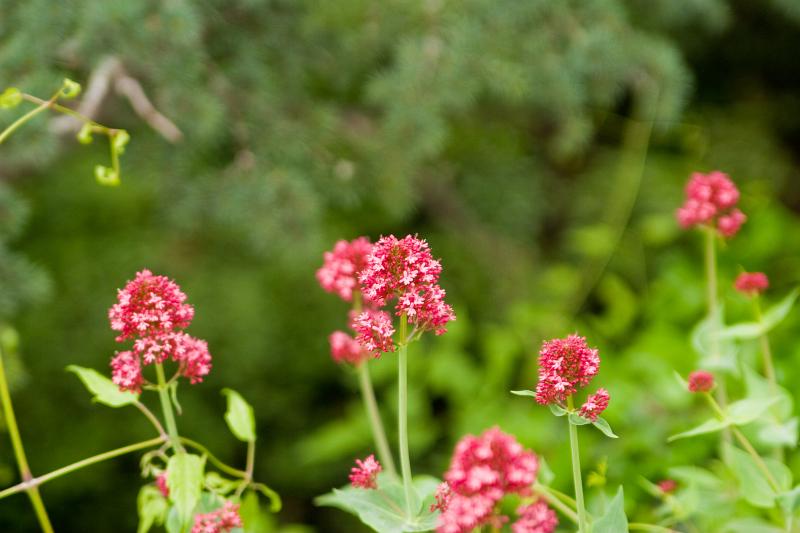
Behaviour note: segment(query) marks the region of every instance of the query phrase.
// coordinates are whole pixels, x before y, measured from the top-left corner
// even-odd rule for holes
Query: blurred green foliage
[[[497,424],[542,455],[556,472],[555,487],[570,490],[565,428],[545,410],[506,391],[535,385],[535,355],[541,340],[578,330],[602,350],[600,381],[613,395],[607,418],[621,438],[615,441],[582,431],[586,470],[607,462],[608,493],[624,481],[629,515],[646,521],[658,504],[636,483],[639,475],[658,481],[672,465],[706,465],[716,439],[666,444],[666,438],[705,416],[676,385],[671,371],[688,372],[697,362],[687,337],[704,310],[699,235],[679,232],[672,216],[690,170],[725,169],[740,186],[748,224],[721,254],[722,282],[731,318],[744,318],[749,308],[729,287],[740,268],[768,272],[777,298],[800,281],[800,172],[800,79],[792,52],[800,46],[800,14],[791,0],[754,4],[742,0],[462,1],[347,1],[59,2],[0,2],[0,84],[47,96],[65,75],[85,82],[105,56],[116,57],[185,136],[173,146],[151,130],[113,90],[104,100],[99,119],[131,132],[121,188],[98,188],[90,170],[107,156],[102,145],[74,150],[74,139],[53,137],[41,116],[0,148],[0,318],[18,328],[26,382],[17,380],[14,399],[33,470],[38,473],[151,435],[146,421],[133,411],[114,412],[90,403],[79,381],[63,370],[70,363],[105,370],[116,346],[105,316],[118,288],[144,266],[177,279],[197,309],[191,333],[209,340],[215,368],[205,383],[181,391],[181,432],[207,444],[223,460],[243,464],[245,450],[225,429],[223,387],[234,387],[255,406],[260,439],[256,475],[280,492],[285,502],[279,523],[305,523],[319,532],[358,531],[355,521],[335,510],[313,508],[311,498],[345,482],[352,456],[367,454],[372,442],[353,376],[329,360],[326,336],[345,324],[346,306],[317,287],[313,273],[336,238],[411,232],[425,236],[445,265],[442,279],[459,318],[448,334],[413,346],[411,354],[411,446],[415,472],[442,473],[458,437]],[[55,523],[65,531],[135,530],[138,458],[126,457],[45,485],[42,492]],[[800,352],[791,337],[800,320],[794,315],[773,334],[779,377],[785,385],[800,379]],[[371,367],[390,436],[394,440],[395,362],[390,354]],[[19,496],[0,503],[0,530],[29,531],[36,526]],[[12,466],[10,446],[0,446],[0,464]],[[590,506],[601,497],[597,488],[590,490]]]

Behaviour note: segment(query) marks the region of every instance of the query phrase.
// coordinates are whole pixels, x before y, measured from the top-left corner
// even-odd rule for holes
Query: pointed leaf
[[[800,287],[793,290],[777,304],[767,310],[764,314],[762,322],[764,326],[764,331],[768,332],[785,319],[800,294]]]
[[[728,418],[733,425],[741,426],[746,425],[762,416],[769,408],[779,402],[781,398],[775,397],[769,398],[749,398],[737,401],[729,405],[726,413]]]
[[[728,457],[730,461],[729,465],[739,483],[741,497],[756,507],[771,508],[775,506],[775,498],[779,495],[772,487],[769,481],[756,462],[749,454],[735,447],[728,445]],[[761,458],[782,491],[788,491],[791,484],[791,473],[785,465],[770,458]]]
[[[254,411],[251,405],[245,401],[239,393],[231,389],[227,388],[221,391],[227,398],[227,410],[225,414],[225,419],[232,433],[240,440],[246,442],[252,442],[256,440],[255,421]]]
[[[690,430],[685,431],[669,437],[666,442],[672,442],[676,440],[682,439],[719,431],[730,425],[730,422],[716,419],[709,419],[700,425]]]
[[[512,390],[511,393],[515,395],[522,396],[526,396],[535,397],[536,395],[535,391],[527,390],[515,390],[517,391]]]
[[[163,525],[167,516],[168,506],[167,501],[156,487],[150,484],[142,487],[137,498],[137,503],[139,522],[137,533],[147,533],[153,525],[159,526]]]
[[[723,328],[719,334],[721,339],[756,339],[763,333],[764,329],[761,324],[754,322],[742,322]]]
[[[549,404],[549,408],[552,414],[553,414],[558,417],[565,416],[569,412],[558,404]]]
[[[180,522],[184,528],[189,524],[192,518],[194,509],[200,499],[202,489],[205,458],[183,452],[179,452],[169,458],[167,469],[167,485],[169,489],[170,499],[177,511]]]
[[[93,369],[70,365],[67,370],[77,375],[84,385],[93,395],[93,401],[112,407],[119,407],[135,403],[138,399],[138,394],[126,391],[121,391],[117,385],[113,383],[110,379],[102,375]]]
[[[594,522],[591,529],[592,533],[619,533],[628,531],[628,523],[624,508],[624,493],[621,485],[616,494],[607,507],[605,514]]]
[[[614,433],[609,424],[604,418],[598,417],[596,421],[592,423],[594,426],[607,436],[611,438],[618,438],[618,436]]]
[[[569,417],[568,417],[570,424],[578,426],[590,424],[591,422],[590,420],[576,413],[569,413]]]

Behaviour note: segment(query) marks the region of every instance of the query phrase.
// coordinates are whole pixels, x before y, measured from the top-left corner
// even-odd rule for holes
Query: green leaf
[[[120,183],[119,174],[111,168],[100,165],[96,165],[94,171],[96,180],[100,185],[109,186],[118,186]]]
[[[84,144],[88,144],[92,143],[93,139],[92,132],[93,134],[93,126],[89,123],[84,123],[76,136],[79,143]]]
[[[222,477],[218,472],[210,471],[205,474],[203,486],[208,489],[213,491],[213,492],[224,496],[236,489],[241,484],[241,480],[232,480]]]
[[[591,422],[590,420],[576,413],[569,413],[568,419],[570,424],[578,426],[590,424]]]
[[[80,94],[81,90],[81,85],[78,83],[68,78],[65,78],[62,84],[60,91],[60,97],[67,99],[71,99],[76,97]]]
[[[7,87],[4,91],[0,96],[0,108],[7,109],[15,107],[21,103],[22,99],[22,95],[18,88],[11,87]]]
[[[593,425],[608,437],[613,438],[619,438],[612,430],[608,422],[602,417],[598,417],[597,420],[592,423]]]
[[[738,368],[736,355],[737,347],[735,343],[718,333],[718,354],[712,353],[712,343],[711,334],[715,327],[719,333],[726,327],[723,321],[724,311],[721,306],[715,316],[707,316],[696,325],[691,334],[692,346],[701,357],[699,367],[711,371],[723,371],[727,373],[738,373]]]
[[[779,494],[777,498],[778,503],[786,515],[793,516],[795,512],[800,506],[800,485],[799,485],[786,492]]]
[[[768,332],[785,319],[800,294],[800,287],[793,290],[778,303],[766,310],[763,316],[762,322],[764,326],[764,332]]]
[[[512,394],[520,396],[524,396],[535,397],[536,395],[535,391],[527,390],[517,390],[515,391],[513,390],[509,392],[513,393]]]
[[[760,417],[771,407],[780,401],[780,397],[772,397],[770,398],[749,398],[737,401],[729,405],[726,411],[727,417],[733,425],[741,426],[749,424]]]
[[[555,478],[555,474],[549,466],[549,465],[544,458],[545,457],[539,456],[539,468],[537,476],[537,480],[540,484],[545,485],[550,485]]]
[[[257,494],[248,491],[243,498],[240,506],[239,513],[243,521],[245,533],[260,533],[268,531],[274,531],[270,519],[261,509],[259,505]]]
[[[400,482],[385,474],[380,474],[378,481],[378,490],[357,489],[350,486],[340,489],[334,489],[331,493],[315,498],[316,505],[336,507],[358,516],[363,523],[382,533],[395,533],[429,531],[436,528],[438,512],[430,512],[430,504],[439,481],[426,475],[413,480],[418,503],[415,507],[418,511],[416,516],[410,517],[406,516],[404,490]]]
[[[222,390],[222,393],[227,396],[227,410],[225,414],[225,419],[232,433],[240,440],[246,442],[252,442],[256,440],[255,421],[254,412],[252,406],[244,400],[240,394],[232,389],[227,388]]]
[[[124,154],[126,146],[130,140],[130,136],[126,130],[118,130],[113,134],[112,141],[112,145],[117,154],[120,155]]]
[[[77,375],[84,385],[93,395],[92,400],[110,407],[119,407],[135,403],[138,399],[138,394],[126,391],[122,391],[108,378],[102,375],[93,369],[70,365],[67,370]]]
[[[777,388],[777,396],[781,399],[773,410],[781,419],[785,419],[791,416],[793,412],[793,399],[786,389],[778,385],[776,386],[772,384],[764,377],[751,368],[746,366],[744,369],[745,382],[748,398],[770,398],[774,396]]]
[[[761,324],[754,322],[746,322],[742,323],[738,323],[724,328],[719,332],[720,339],[756,339],[762,334],[763,328]]]
[[[568,411],[559,405],[557,404],[549,404],[549,408],[552,414],[553,414],[558,417],[564,416],[568,414]]]
[[[719,431],[730,425],[729,421],[724,421],[716,419],[709,419],[700,425],[690,430],[673,435],[668,438],[666,442],[672,442],[676,440],[682,439]]]
[[[137,503],[139,522],[137,533],[147,533],[153,525],[159,526],[163,525],[167,516],[168,506],[167,501],[156,487],[152,485],[145,485],[141,489],[137,498]]]
[[[282,507],[282,501],[278,493],[273,490],[269,487],[261,483],[257,483],[254,488],[268,498],[270,505],[269,509],[272,513],[276,513],[280,511]]]
[[[778,494],[771,486],[767,478],[761,470],[755,460],[747,453],[735,447],[727,445],[730,467],[739,484],[740,496],[756,507],[771,508],[775,506],[775,500]],[[792,475],[786,466],[781,463],[770,458],[762,458],[765,465],[777,482],[781,492],[788,491],[791,485]]]
[[[194,509],[200,498],[202,489],[205,458],[196,455],[180,452],[170,457],[167,467],[167,483],[170,493],[170,500],[175,504],[182,528],[187,526],[191,521]]]
[[[776,527],[761,519],[753,517],[749,517],[745,518],[738,518],[726,523],[721,529],[721,533],[784,533],[783,529]]]
[[[621,485],[616,494],[606,508],[605,514],[593,522],[591,529],[592,533],[619,533],[628,531],[628,523],[624,508],[624,493]]]
[[[167,533],[184,533],[184,526],[181,521],[181,519],[176,506],[172,506],[168,512],[167,519],[164,525]]]
[[[669,477],[674,478],[688,485],[695,485],[702,488],[714,491],[722,490],[724,484],[722,480],[713,473],[705,469],[691,466],[684,466],[680,467],[673,467],[668,469],[668,473]]]
[[[768,419],[758,428],[757,435],[758,441],[772,448],[784,447],[784,446],[792,448],[796,447],[798,439],[798,417],[793,417],[785,422],[781,423]]]

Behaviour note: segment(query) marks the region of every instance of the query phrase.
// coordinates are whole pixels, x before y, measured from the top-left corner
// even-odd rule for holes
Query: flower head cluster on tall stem
[[[239,513],[239,505],[226,500],[223,506],[215,511],[208,513],[196,515],[194,524],[190,533],[229,533],[234,529],[243,527],[243,523]]]
[[[550,533],[554,531],[558,524],[558,519],[555,512],[542,500],[530,504],[522,506],[517,509],[518,520],[511,525],[512,533]]]
[[[743,272],[735,279],[734,286],[737,291],[747,296],[753,297],[762,293],[768,288],[769,284],[767,276],[761,272]]]
[[[713,390],[715,383],[714,376],[709,372],[701,370],[697,370],[690,373],[688,377],[688,390],[691,392],[707,392]]]
[[[442,485],[437,492],[435,507],[441,510],[437,533],[464,533],[485,525],[499,526],[508,521],[508,517],[499,514],[499,502],[506,494],[531,495],[531,486],[535,482],[539,466],[535,453],[525,449],[511,436],[494,427],[479,436],[467,435],[457,444],[450,466],[444,477],[446,485]],[[554,523],[551,529],[532,530],[538,533],[548,533],[556,527]]]
[[[678,209],[676,214],[678,221],[683,228],[688,228],[696,226],[704,226],[715,227],[723,237],[731,237],[735,235],[746,220],[746,216],[736,207],[740,196],[738,189],[726,174],[719,171],[713,171],[707,174],[696,172],[692,174],[685,188],[686,198],[684,204]]]
[[[133,339],[133,350],[118,352],[111,361],[112,379],[122,390],[139,392],[145,382],[141,366],[164,362],[168,359],[179,363],[179,373],[194,383],[201,382],[211,369],[211,359],[206,342],[195,338],[181,331],[189,326],[194,315],[194,308],[185,302],[186,297],[177,284],[165,277],[153,275],[149,270],[142,270],[118,292],[118,301],[108,310],[112,330],[118,331],[117,342]]]
[[[438,284],[441,268],[440,262],[432,257],[427,241],[410,235],[400,239],[391,235],[382,238],[375,244],[359,277],[364,297],[379,307],[387,307],[393,302],[395,316],[406,317],[408,324],[413,326],[412,335],[424,331],[432,331],[438,335],[445,332],[447,323],[455,319],[453,309],[444,301],[445,292]],[[386,317],[365,312],[354,320],[359,340],[365,348],[378,354],[394,350],[393,331],[390,321]]]
[[[354,292],[358,290],[358,275],[366,265],[366,260],[372,249],[372,245],[367,237],[360,237],[350,241],[340,240],[335,243],[333,250],[324,253],[324,262],[322,267],[317,270],[316,275],[317,279],[324,290],[336,294],[345,301],[349,302],[353,300]]]

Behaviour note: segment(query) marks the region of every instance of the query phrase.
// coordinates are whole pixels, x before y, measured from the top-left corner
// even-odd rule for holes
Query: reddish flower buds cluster
[[[549,508],[545,502],[541,500],[531,504],[522,506],[517,509],[517,513],[519,517],[517,521],[510,526],[513,533],[550,533],[554,531],[558,524],[558,519],[555,512]]]
[[[356,466],[352,468],[349,477],[351,483],[353,487],[367,489],[377,489],[377,475],[382,471],[382,467],[378,461],[374,458],[374,454],[370,456],[363,460],[355,459]]]
[[[206,342],[192,337],[181,331],[189,325],[194,315],[194,309],[185,302],[186,296],[174,282],[163,276],[155,276],[148,270],[143,270],[118,293],[118,302],[109,309],[109,317],[112,329],[121,333],[116,339],[119,343],[134,338],[133,350],[118,352],[111,362],[113,382],[123,390],[139,392],[143,384],[142,365],[161,363],[168,359],[179,363],[179,372],[193,383],[200,382],[211,370],[211,359]]]
[[[507,517],[497,514],[498,504],[506,494],[530,495],[530,487],[535,481],[539,465],[534,453],[523,448],[514,438],[495,427],[478,436],[467,435],[457,444],[449,469],[444,476],[446,484],[437,490],[435,507],[442,511],[437,529],[438,533],[466,533],[477,527],[488,525],[498,526],[507,521]],[[530,530],[542,533],[548,533],[556,527],[554,523],[551,529]]]
[[[760,294],[768,288],[769,284],[768,278],[764,273],[758,272],[749,273],[747,272],[742,272],[736,279],[734,285],[735,289],[741,293],[751,297]]]
[[[609,394],[607,390],[601,387],[595,394],[590,394],[585,402],[580,409],[579,414],[593,422],[595,422],[600,414],[607,408],[609,401]]]
[[[372,249],[372,245],[367,237],[360,237],[349,242],[344,240],[337,241],[332,251],[324,253],[324,264],[316,273],[317,279],[324,290],[336,294],[341,298],[348,302],[352,301],[354,292],[358,289],[358,275],[366,264],[366,259]]]
[[[713,375],[709,372],[701,370],[691,372],[688,378],[688,390],[692,392],[708,392],[713,389],[715,384]]]
[[[196,515],[194,524],[190,533],[228,533],[237,528],[243,527],[243,523],[239,513],[239,505],[226,501],[223,507],[215,511],[208,513]]]
[[[703,225],[715,226],[724,237],[731,237],[735,235],[746,220],[746,216],[736,207],[740,194],[735,185],[725,173],[714,171],[707,174],[693,173],[685,189],[686,199],[683,205],[678,209],[676,214],[678,221],[683,228],[689,228],[694,226]]]

